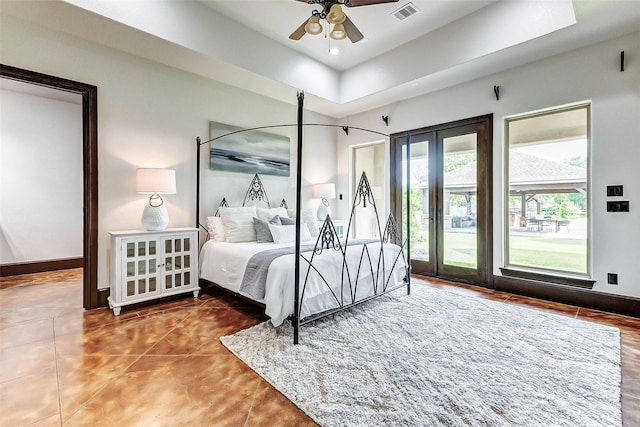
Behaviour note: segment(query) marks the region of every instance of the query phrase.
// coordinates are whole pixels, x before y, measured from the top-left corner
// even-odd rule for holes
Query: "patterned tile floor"
[[[118,318],[108,309],[82,310],[82,269],[0,278],[0,426],[161,426],[165,425],[284,426],[316,425],[305,414],[224,348],[218,338],[264,321],[264,315],[255,307],[213,289],[194,299],[189,294],[143,307],[126,307]],[[447,289],[480,298],[486,298],[582,318],[620,328],[622,348],[622,393],[623,421],[625,426],[640,426],[640,319],[631,318],[436,280],[415,279],[413,284]]]

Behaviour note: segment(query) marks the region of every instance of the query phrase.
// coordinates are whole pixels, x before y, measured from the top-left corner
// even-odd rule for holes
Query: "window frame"
[[[503,228],[504,234],[503,265],[500,269],[503,276],[514,277],[557,284],[591,289],[596,281],[592,279],[592,238],[591,225],[592,221],[591,166],[591,147],[592,143],[591,120],[591,101],[583,101],[576,103],[548,108],[510,116],[504,118],[503,172],[504,176],[503,195],[503,214],[504,224]],[[587,221],[586,240],[586,273],[581,273],[547,268],[533,267],[510,263],[509,257],[510,251],[510,236],[509,215],[510,195],[509,160],[511,147],[509,129],[511,123],[522,120],[584,109],[586,114],[586,150],[587,154],[586,165],[586,195],[587,199],[586,208]]]

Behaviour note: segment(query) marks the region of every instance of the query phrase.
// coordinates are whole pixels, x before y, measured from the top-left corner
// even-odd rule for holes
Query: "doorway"
[[[491,176],[492,114],[391,135],[391,210],[401,223],[402,238],[410,237],[410,259],[413,273],[482,285],[490,287],[490,274],[492,266],[492,204]]]
[[[0,65],[0,77],[33,84],[78,94],[82,96],[83,191],[83,308],[89,309],[106,306],[108,293],[97,289],[98,217],[97,126],[97,87],[95,86],[5,65]]]

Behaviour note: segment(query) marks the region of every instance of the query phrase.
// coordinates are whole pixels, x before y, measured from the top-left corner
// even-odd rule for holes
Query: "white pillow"
[[[281,207],[275,208],[257,208],[257,217],[262,220],[269,222],[277,215],[281,217],[288,217],[286,208]]]
[[[296,225],[277,225],[269,224],[269,228],[271,232],[273,237],[274,243],[286,243],[295,242],[296,236]],[[301,241],[305,241],[312,240],[312,237],[306,224],[301,224]]]
[[[317,222],[316,216],[311,209],[304,209],[301,216],[303,222],[308,226],[311,236],[316,237],[319,235],[319,228]]]
[[[288,217],[293,218],[297,217],[296,216],[296,210],[294,209],[288,209],[286,210]]]
[[[212,216],[207,218],[207,227],[209,234],[210,238],[215,241],[225,241],[224,226],[221,217]]]
[[[248,207],[219,207],[219,213],[224,227],[225,241],[234,243],[239,242],[243,242],[256,241],[256,234],[252,219],[257,215],[255,206],[250,206]]]

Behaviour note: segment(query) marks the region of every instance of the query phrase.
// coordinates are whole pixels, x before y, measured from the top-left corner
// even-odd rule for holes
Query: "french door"
[[[489,280],[491,268],[491,167],[492,117],[489,115],[391,135],[391,209],[400,223],[403,237],[409,236],[412,273],[439,277],[490,286]]]

